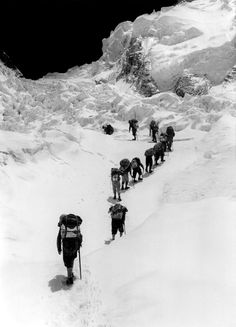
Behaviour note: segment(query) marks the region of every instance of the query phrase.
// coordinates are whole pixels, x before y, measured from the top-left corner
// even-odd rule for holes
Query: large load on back
[[[117,219],[119,220],[123,219],[124,213],[124,207],[122,205],[118,204],[117,204],[113,206],[111,212],[111,218],[113,219]]]
[[[162,150],[163,152],[163,146],[161,142],[159,142],[156,144],[155,145],[153,148],[154,154],[157,153],[161,152]]]
[[[78,238],[82,240],[82,236],[80,230],[80,226],[82,222],[82,219],[78,216],[73,214],[70,214],[66,215],[62,215],[60,218],[58,225],[60,228],[61,233],[61,237],[62,239],[73,238]]]
[[[111,178],[112,182],[118,182],[120,179],[121,171],[117,168],[111,168]]]
[[[150,123],[150,125],[149,125],[151,130],[153,130],[157,132],[158,132],[159,128],[159,126],[158,122],[157,122],[154,120],[153,119]]]
[[[115,129],[111,126],[113,125],[107,124],[103,125],[102,127],[104,131],[104,133],[109,135],[113,134],[114,130]]]
[[[175,135],[174,128],[172,126],[168,126],[166,130],[166,134],[171,137],[174,137]]]
[[[134,169],[138,168],[139,166],[140,159],[136,158],[133,158],[131,162],[131,168]]]
[[[129,124],[131,128],[133,128],[137,129],[138,127],[138,120],[134,119],[130,119],[132,120],[129,120]]]
[[[120,162],[120,165],[124,170],[128,168],[129,168],[130,164],[130,163],[129,159],[125,158],[126,159],[122,159]]]
[[[151,149],[146,150],[144,154],[145,154],[146,158],[148,156],[153,156],[154,155],[154,151],[153,148],[149,148]]]

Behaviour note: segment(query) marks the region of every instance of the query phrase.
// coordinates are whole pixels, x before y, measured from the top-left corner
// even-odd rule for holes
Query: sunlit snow
[[[217,64],[212,71],[214,60],[208,67],[216,81],[207,95],[179,97],[168,89],[149,98],[142,97],[128,84],[121,80],[116,82],[116,65],[108,69],[103,60],[91,64],[73,68],[64,74],[51,74],[37,81],[32,81],[17,77],[12,71],[0,63],[0,231],[1,279],[0,305],[2,326],[21,326],[140,327],[179,327],[231,327],[236,325],[236,172],[235,167],[236,151],[236,82],[233,77],[227,82],[223,80],[236,63],[235,51],[223,60],[221,56],[229,48],[231,52],[235,34],[235,0],[196,1],[143,16],[150,24],[163,17],[165,28],[167,20],[185,30],[194,25],[203,34],[172,46],[154,42],[153,34],[143,41],[146,53],[151,56],[154,74],[166,85],[173,82],[173,75],[181,69],[194,67],[196,58],[204,60],[216,50]],[[176,132],[172,152],[167,152],[164,164],[156,167],[153,174],[145,176],[141,183],[131,184],[128,191],[121,193],[122,202],[128,209],[125,235],[108,245],[103,242],[111,237],[111,219],[108,213],[112,195],[110,173],[111,167],[118,167],[121,159],[139,157],[144,164],[144,151],[152,146],[148,128],[151,119],[159,120],[161,130],[172,124]],[[84,241],[81,249],[82,261],[82,280],[79,280],[78,261],[75,269],[76,281],[71,289],[64,284],[66,270],[56,248],[57,224],[61,213],[76,213],[84,220],[81,226]],[[132,142],[127,120],[137,117],[140,126],[137,141]],[[101,126],[110,122],[116,130],[112,136],[103,134]],[[133,25],[123,23],[126,34]],[[206,56],[196,55],[201,50]],[[108,44],[106,51],[112,51]]]

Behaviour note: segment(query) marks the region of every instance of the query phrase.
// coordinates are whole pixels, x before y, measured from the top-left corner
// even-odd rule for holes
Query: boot
[[[67,286],[68,285],[72,285],[73,283],[73,277],[68,277],[66,281]]]
[[[115,240],[115,234],[112,234],[112,240]]]
[[[118,201],[121,201],[120,195],[118,198]]]
[[[124,232],[120,232],[120,237],[122,237],[123,233]]]
[[[74,278],[73,272],[73,268],[67,268],[67,273],[68,275],[66,283],[68,285],[72,285],[73,283],[73,276]]]
[[[115,200],[116,199],[116,195],[114,195],[113,199]]]

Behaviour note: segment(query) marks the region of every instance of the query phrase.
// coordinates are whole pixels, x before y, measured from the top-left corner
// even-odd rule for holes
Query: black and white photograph
[[[236,0],[152,0],[148,1],[122,0],[2,0],[0,24],[0,302],[1,327],[236,327]]]

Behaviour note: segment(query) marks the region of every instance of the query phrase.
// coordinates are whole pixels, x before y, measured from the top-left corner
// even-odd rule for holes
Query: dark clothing
[[[142,175],[142,171],[140,167],[135,168],[133,169],[133,173],[132,176],[134,180],[135,180],[137,173],[139,175],[139,179],[141,179]]]
[[[132,168],[132,176],[134,179],[135,180],[137,174],[139,175],[139,179],[141,179],[142,173],[141,167],[144,171],[144,167],[143,165],[138,157],[135,158],[133,158],[131,162],[131,164],[133,160],[136,161],[138,166],[134,168]]]
[[[172,139],[175,135],[175,134],[174,130],[172,126],[168,126],[166,130],[166,133],[167,135],[172,137]]]
[[[112,219],[112,235],[116,235],[118,230],[121,233],[125,232],[124,231],[124,221],[122,220],[118,220]]]
[[[173,143],[173,139],[175,135],[175,134],[174,130],[172,126],[168,126],[166,130],[167,140],[167,147],[169,151],[171,151],[172,143]]]
[[[112,236],[116,235],[117,231],[119,230],[121,234],[122,234],[124,230],[125,218],[126,212],[128,212],[127,208],[126,207],[121,205],[122,204],[115,204],[115,205],[110,207],[108,212],[111,214],[112,221],[111,222]]]
[[[132,129],[132,133],[135,140],[136,140],[137,128],[133,127],[130,127],[129,129],[129,133],[131,128]]]
[[[114,128],[109,124],[103,126],[102,127],[104,131],[104,133],[109,135],[113,134],[114,130]]]
[[[156,166],[158,163],[159,158],[161,158],[161,162],[165,161],[164,160],[164,150],[156,152],[155,153],[154,155],[155,161]]]
[[[162,144],[164,152],[166,152],[167,148],[167,134],[163,133],[161,133],[160,136],[160,141]]]
[[[75,259],[77,256],[77,251],[79,250],[82,243],[82,235],[80,232],[80,228],[78,227],[82,224],[82,219],[78,216],[71,214],[67,215],[61,215],[59,221],[58,226],[60,227],[57,238],[57,247],[59,254],[63,251],[63,257],[64,265],[68,268],[73,268],[73,264]]]
[[[132,131],[132,135],[133,133],[134,140],[136,140],[136,136],[138,127],[137,122],[138,124],[138,121],[134,119],[135,120],[129,120],[129,133],[131,129]]]
[[[74,259],[77,257],[77,252],[79,249],[81,245],[81,240],[80,240],[77,238],[66,238],[62,240],[61,236],[61,232],[60,229],[57,238],[57,246],[59,254],[61,251],[61,242],[62,244],[63,257],[64,265],[68,268],[72,268],[73,266]]]
[[[157,141],[156,136],[158,133],[159,129],[158,122],[157,122],[153,120],[152,120],[149,126],[149,135],[152,136],[152,141],[155,142]]]
[[[153,150],[154,148],[154,153],[155,163],[157,166],[159,158],[161,158],[162,163],[164,161],[164,157],[165,153],[164,150],[164,146],[163,142],[159,142],[154,146]]]
[[[166,144],[167,146],[167,148],[170,152],[172,147],[173,142],[173,138],[172,137],[168,137]]]
[[[80,246],[79,240],[74,238],[74,239],[71,238],[70,240],[69,238],[63,240],[63,257],[64,265],[68,268],[72,268],[73,266],[74,261],[77,256],[77,251],[79,250]]]
[[[153,128],[151,131],[152,141],[155,142],[157,141],[156,137],[156,133],[157,133]]]
[[[148,173],[152,172],[153,161],[152,156],[146,156],[146,172],[150,172]]]

